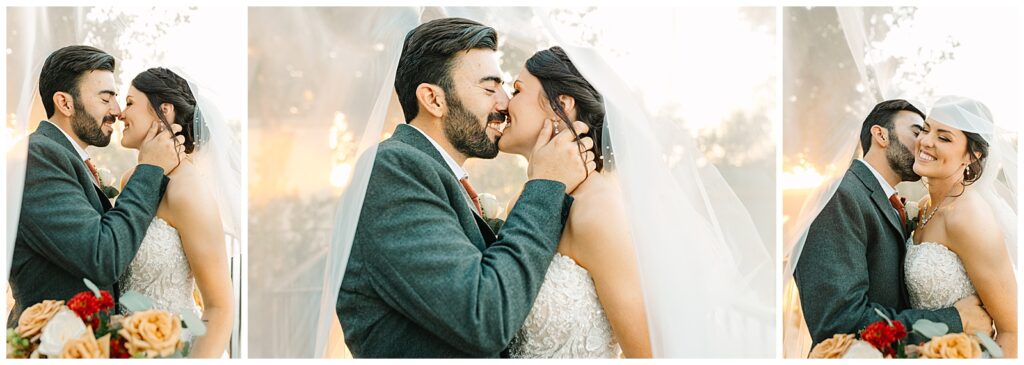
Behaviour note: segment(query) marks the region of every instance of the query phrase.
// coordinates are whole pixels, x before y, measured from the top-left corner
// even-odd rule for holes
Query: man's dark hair
[[[878,125],[888,130],[891,138],[896,138],[895,133],[895,123],[893,123],[893,117],[901,111],[908,111],[913,112],[919,115],[924,119],[925,117],[924,113],[918,109],[908,101],[900,99],[894,99],[881,102],[874,107],[863,123],[860,135],[862,149],[864,154],[866,155],[871,145],[871,133],[870,131],[873,126]]]
[[[55,106],[53,100],[53,95],[58,92],[65,92],[71,94],[77,101],[80,95],[79,84],[81,78],[86,72],[94,70],[114,71],[115,63],[114,57],[94,47],[78,45],[64,47],[50,54],[45,61],[41,71],[39,83],[39,90],[43,105],[48,118],[53,116],[55,112]]]
[[[416,117],[418,110],[418,104],[415,92],[418,86],[423,83],[438,85],[447,94],[452,94],[453,85],[450,73],[454,65],[453,61],[458,52],[474,49],[484,49],[497,50],[497,35],[494,29],[471,20],[460,18],[442,18],[425,23],[415,28],[407,34],[397,68],[395,87],[407,123]]]

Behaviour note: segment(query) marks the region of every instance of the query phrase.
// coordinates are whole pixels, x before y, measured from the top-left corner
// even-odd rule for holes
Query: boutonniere
[[[918,201],[908,201],[905,205],[905,209],[907,214],[909,218],[907,224],[908,231],[913,232],[916,228],[920,220],[920,209]]]
[[[115,185],[116,179],[112,173],[108,169],[104,168],[99,168],[97,172],[99,177],[100,189],[108,199],[113,199],[119,195],[119,191]]]
[[[482,212],[482,217],[495,234],[496,234],[504,223],[504,221],[498,218],[503,213],[503,209],[494,195],[487,193],[478,194],[478,198]]]

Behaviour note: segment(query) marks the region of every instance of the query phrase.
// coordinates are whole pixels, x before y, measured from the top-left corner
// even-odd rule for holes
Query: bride
[[[922,201],[918,225],[908,246],[905,267],[905,273],[912,306],[917,309],[936,309],[948,307],[960,299],[977,293],[995,323],[996,340],[1008,358],[1015,358],[1017,353],[1017,288],[1004,231],[984,193],[996,193],[984,181],[993,179],[997,171],[986,171],[991,165],[990,150],[996,142],[991,114],[983,103],[961,97],[944,97],[937,102],[918,134],[915,145],[916,158],[913,171],[927,180],[928,194]]]
[[[513,357],[618,357],[620,353],[626,357],[651,357],[651,351],[636,257],[630,236],[619,184],[615,174],[604,163],[601,149],[595,149],[597,166],[596,173],[592,174],[571,193],[574,199],[554,260],[548,270],[534,305],[523,326],[510,345],[510,352]],[[513,85],[514,91],[508,107],[508,122],[498,142],[500,151],[521,155],[529,159],[542,128],[539,120],[550,123],[546,118],[556,120],[555,131],[573,128],[563,121],[583,121],[590,127],[587,135],[601,145],[605,112],[601,95],[576,69],[563,49],[557,46],[536,53],[529,59]],[[510,212],[517,196],[508,204]]]
[[[192,88],[184,78],[165,68],[151,68],[136,76],[131,83],[126,99],[126,106],[120,117],[124,124],[122,146],[137,150],[152,123],[162,123],[168,130],[172,123],[181,125],[185,141],[183,145],[187,157],[168,176],[170,180],[152,223],[147,230],[137,254],[120,280],[121,290],[140,292],[153,300],[155,309],[167,310],[173,313],[202,313],[202,320],[207,323],[207,334],[192,341],[190,357],[219,358],[225,352],[232,330],[234,307],[222,221],[214,191],[210,188],[208,178],[197,165],[196,153],[205,141],[199,141],[195,136],[203,134],[202,115]],[[122,187],[133,172],[134,168],[126,172],[122,181]],[[201,310],[193,293],[198,286]]]

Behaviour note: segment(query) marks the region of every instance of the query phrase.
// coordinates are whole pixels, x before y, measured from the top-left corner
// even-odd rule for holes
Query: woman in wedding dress
[[[635,252],[631,239],[620,187],[614,171],[605,164],[601,148],[595,150],[596,172],[591,175],[571,193],[574,199],[554,260],[548,270],[535,303],[522,328],[509,347],[512,357],[617,357],[621,354],[627,357],[651,357],[651,349]],[[535,121],[554,122],[554,133],[573,127],[564,121],[583,121],[591,128],[587,134],[600,146],[606,109],[601,95],[578,71],[562,48],[553,47],[538,52],[529,59],[512,86],[514,90],[508,108],[508,122],[498,143],[500,151],[521,155],[529,159],[543,126]],[[516,203],[513,198],[507,211]]]
[[[988,171],[990,150],[994,135],[990,112],[982,103],[962,97],[944,97],[935,104],[918,135],[915,146],[916,159],[913,170],[927,181],[928,195],[922,200],[918,223],[907,251],[905,273],[912,306],[918,309],[936,309],[949,307],[962,298],[977,294],[995,323],[996,341],[1002,348],[1006,357],[1017,357],[1017,288],[1004,230],[985,196],[986,185],[978,187],[974,183],[998,171]]]
[[[234,313],[234,307],[222,221],[215,196],[197,165],[195,155],[203,142],[196,139],[196,130],[201,128],[197,100],[188,82],[180,76],[165,68],[151,68],[135,77],[127,94],[125,108],[120,117],[124,124],[122,146],[137,149],[152,123],[160,123],[167,129],[173,123],[183,126],[182,133],[186,138],[183,147],[187,156],[168,176],[170,180],[152,223],[149,227],[137,253],[120,282],[122,291],[136,291],[153,299],[154,308],[177,313],[191,312],[198,315],[201,311],[193,296],[194,288],[198,287],[202,304],[202,320],[208,324],[206,334],[192,341],[190,357],[219,358],[224,354],[231,335]],[[133,171],[129,170],[122,181],[123,186]]]

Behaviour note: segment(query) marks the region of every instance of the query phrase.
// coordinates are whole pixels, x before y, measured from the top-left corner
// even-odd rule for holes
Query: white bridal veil
[[[771,357],[774,353],[774,258],[743,202],[695,140],[695,132],[663,115],[651,115],[633,84],[625,82],[599,52],[563,32],[554,10],[519,8],[502,9],[486,8],[456,9],[361,8],[341,10],[305,9],[253,13],[259,21],[279,21],[289,24],[300,19],[303,26],[324,31],[324,37],[341,37],[326,48],[299,49],[318,55],[304,71],[293,62],[261,61],[250,67],[253,79],[264,80],[263,67],[285,67],[292,79],[306,79],[311,71],[328,93],[335,118],[328,133],[337,158],[351,161],[355,155],[359,163],[338,164],[329,178],[346,188],[330,223],[330,244],[308,251],[308,259],[280,270],[285,277],[269,276],[253,281],[253,313],[259,305],[274,313],[280,324],[263,326],[250,332],[252,356],[320,357],[341,339],[331,329],[338,294],[377,145],[401,116],[393,97],[393,80],[405,33],[424,21],[447,16],[467,17],[498,28],[502,59],[514,56],[522,61],[538,50],[555,45],[564,47],[580,71],[605,97],[607,111],[606,131],[613,155],[609,157],[620,177],[639,263],[654,355],[658,357]],[[276,34],[258,31],[249,38],[261,40],[253,53],[272,52]],[[328,21],[331,12],[350,11],[344,22]],[[260,241],[254,234],[252,248],[261,250],[279,243]],[[325,93],[295,89],[314,99]],[[260,136],[261,142],[277,143],[274,135]],[[287,133],[308,133],[289,124]],[[294,112],[322,107],[302,104]],[[521,65],[503,65],[503,69],[518,70]],[[711,57],[700,51],[688,57]],[[250,205],[261,203],[262,198],[252,198]],[[281,260],[266,263],[280,265]]]
[[[809,350],[810,342],[800,309],[799,299],[792,277],[811,223],[833,195],[851,162],[860,155],[858,137],[862,122],[875,104],[884,100],[903,99],[911,102],[931,118],[965,131],[980,133],[991,146],[982,178],[970,187],[982,194],[994,211],[1016,265],[1017,134],[1013,128],[1017,90],[1012,83],[1015,64],[1012,57],[997,70],[1001,75],[979,72],[984,67],[995,66],[978,60],[1003,56],[999,47],[983,47],[987,40],[1007,36],[1002,31],[978,24],[999,24],[1014,13],[995,9],[881,8],[785,8],[784,92],[785,172],[782,177],[784,208],[785,293],[783,297],[785,357],[803,357]],[[913,199],[923,196],[926,190],[921,182],[898,184],[901,195]],[[979,99],[945,95],[970,93]]]

